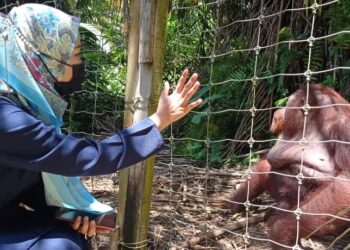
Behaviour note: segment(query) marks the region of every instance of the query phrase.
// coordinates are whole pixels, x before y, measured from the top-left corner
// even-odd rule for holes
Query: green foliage
[[[206,86],[201,89],[196,98],[202,97],[204,101],[197,113],[185,120],[186,130],[179,129],[180,136],[204,140],[209,136],[210,140],[219,140],[225,138],[233,138],[237,130],[242,126],[241,122],[245,117],[243,112],[228,112],[223,115],[211,115],[208,121],[208,112],[219,111],[230,109],[246,109],[251,107],[251,82],[237,82],[232,80],[251,79],[254,74],[255,63],[254,56],[243,53],[232,53],[222,57],[216,57],[212,62],[208,55],[223,53],[233,49],[243,49],[251,47],[251,34],[255,34],[257,28],[253,25],[250,30],[230,28],[233,32],[220,36],[214,24],[219,22],[221,26],[228,24],[233,20],[244,19],[251,9],[247,6],[254,6],[254,1],[245,1],[245,7],[242,7],[239,0],[222,5],[220,20],[218,22],[216,9],[209,6],[198,8],[179,10],[171,14],[169,21],[168,32],[169,49],[167,50],[166,59],[167,63],[165,71],[167,80],[175,82],[178,74],[184,67],[188,66],[200,74],[201,82],[205,84],[210,82],[216,86],[210,89]],[[306,43],[302,44],[292,44],[284,43],[274,47],[274,51],[264,50],[260,52],[257,70],[257,75],[262,76],[280,75],[274,78],[269,78],[264,82],[268,84],[268,92],[274,95],[273,103],[278,107],[286,105],[289,95],[305,82],[305,77],[286,77],[283,73],[296,73],[305,72],[309,67],[311,71],[319,71],[329,67],[329,58],[344,55],[343,50],[349,47],[349,35],[332,36],[333,47],[323,41],[315,41],[312,48],[311,58],[309,66],[309,48]],[[328,9],[319,9],[314,36],[322,36],[329,33],[328,24],[333,32],[350,29],[348,22],[350,15],[349,1],[340,1],[342,2]],[[277,32],[277,42],[307,39],[309,35],[305,31],[311,28],[294,22],[292,26],[283,26],[273,32]],[[176,151],[197,160],[206,161],[207,149],[205,143],[194,141],[188,141],[177,144]],[[349,75],[345,72],[329,75],[322,75],[314,76],[312,80],[324,83],[338,89],[348,89]],[[225,160],[222,156],[227,149],[227,145],[220,143],[210,144],[209,161],[213,164],[219,164]],[[311,19],[311,10],[297,14],[304,17],[295,20]],[[256,124],[254,130],[259,131],[263,130],[266,124]],[[315,2],[308,0],[301,0],[305,6],[309,7]],[[226,10],[231,9],[241,9],[241,16]],[[181,5],[190,6],[192,1],[182,1]],[[257,104],[264,102],[263,97],[257,96]],[[272,38],[267,44],[275,43]],[[322,17],[322,11],[327,12]],[[264,137],[264,133],[258,135]],[[349,63],[345,61],[342,65]]]
[[[278,74],[282,73],[286,73],[291,64],[294,60],[299,54],[297,51],[293,50],[289,50],[285,44],[278,48],[277,56],[278,54],[278,56],[276,64],[275,73]],[[270,85],[270,91],[281,95],[284,96],[288,94],[285,87],[285,78],[287,78],[283,75],[280,75],[274,83]]]
[[[203,139],[207,138],[208,133],[211,140],[215,140],[225,138],[231,138],[235,132],[235,128],[238,128],[245,113],[239,112],[229,112],[222,115],[211,115],[209,123],[207,113],[209,110],[209,102],[211,111],[220,111],[234,108],[237,109],[243,109],[249,107],[250,103],[249,99],[251,88],[251,82],[244,82],[228,81],[231,79],[239,80],[250,79],[254,72],[254,65],[255,61],[252,59],[246,59],[245,63],[236,64],[238,60],[236,56],[231,56],[233,57],[223,61],[219,60],[213,64],[213,72],[211,78],[213,82],[219,83],[228,80],[227,83],[212,88],[209,96],[209,91],[208,87],[204,87],[196,94],[205,100],[198,110],[205,113],[194,114],[192,119],[187,121],[185,134],[184,137]],[[184,154],[196,160],[206,161],[207,153],[206,144],[195,141],[184,141],[186,142],[176,144],[176,152],[180,154]],[[228,160],[223,156],[228,147],[224,143],[214,143],[210,145],[209,160],[210,164],[219,164]],[[265,72],[259,72],[259,74],[272,74],[266,70]]]
[[[315,42],[312,48],[312,53],[310,63],[310,65],[309,65],[309,48],[305,49],[304,55],[303,59],[304,65],[305,70],[310,66],[310,70],[313,71],[318,71],[322,70],[324,63],[324,57],[325,59],[324,50],[324,43],[322,42]]]
[[[64,118],[66,125],[72,131],[79,131],[87,133],[105,132],[112,133],[121,125],[121,114],[114,111],[119,111],[123,110],[124,99],[117,96],[124,95],[127,66],[127,41],[125,35],[121,32],[122,16],[120,11],[112,5],[110,1],[106,0],[84,0],[73,3],[70,0],[66,3],[73,14],[79,15],[82,21],[81,29],[82,51],[81,56],[86,66],[86,80],[83,85],[83,89],[89,91],[79,93],[74,95],[69,99],[70,103],[71,114],[66,114]]]
[[[177,150],[177,152],[182,153],[187,153],[185,154],[191,156],[191,159],[205,162],[208,155],[208,160],[210,164],[219,164],[223,163],[222,155],[223,145],[221,144],[211,144],[209,148],[209,150],[205,144],[198,142],[192,142],[194,143],[189,143],[183,144],[181,150]],[[180,151],[183,150],[185,151]],[[209,151],[209,155],[208,154]]]
[[[350,34],[343,34],[330,37],[326,41],[318,40],[314,42],[309,66],[309,50],[308,43],[292,44],[284,43],[269,49],[261,49],[256,66],[255,52],[229,52],[233,50],[252,48],[256,45],[257,26],[246,23],[230,24],[237,20],[241,20],[261,15],[255,0],[245,1],[224,1],[220,4],[209,5],[205,4],[198,8],[177,9],[169,13],[167,32],[167,47],[165,57],[164,79],[175,85],[182,70],[186,67],[200,75],[200,81],[204,85],[193,99],[203,98],[204,102],[196,111],[181,121],[176,129],[176,137],[194,138],[198,140],[182,141],[176,144],[176,153],[183,154],[193,159],[206,162],[208,158],[210,164],[222,164],[225,160],[236,161],[236,156],[231,154],[229,159],[222,157],[230,145],[226,143],[210,143],[209,150],[204,140],[233,139],[237,131],[246,131],[247,114],[243,112],[227,112],[220,114],[214,114],[210,112],[238,109],[250,109],[252,105],[252,78],[255,74],[269,78],[258,83],[267,86],[263,96],[255,96],[257,108],[269,95],[275,98],[267,103],[280,107],[286,105],[289,95],[306,82],[304,76],[297,77],[285,76],[280,73],[303,73],[310,67],[310,71],[318,71],[336,66],[350,66]],[[82,28],[83,56],[88,68],[87,77],[84,88],[90,92],[76,95],[71,100],[73,117],[66,116],[65,120],[71,120],[70,127],[73,131],[99,132],[101,128],[98,114],[105,112],[102,116],[107,122],[101,124],[112,131],[118,126],[117,122],[122,119],[122,115],[113,111],[123,109],[123,99],[117,97],[124,94],[127,62],[127,40],[120,28],[124,19],[120,9],[116,8],[120,1],[100,0],[80,0],[76,2],[68,0],[64,6],[81,17],[84,23],[90,23]],[[293,12],[293,24],[289,26],[290,12],[282,13],[281,28],[276,25],[278,19],[274,19],[270,31],[271,37],[262,35],[261,45],[271,45],[277,41],[301,40],[309,38],[310,22],[312,11]],[[340,1],[339,3],[319,9],[313,36],[318,37],[345,30],[350,30],[350,1]],[[344,95],[348,95],[350,87],[350,74],[346,71],[337,71],[331,73],[314,76],[312,80],[331,86]],[[258,136],[262,138],[269,136],[264,122],[255,124],[254,132],[259,131]],[[172,2],[177,5],[186,6],[197,5],[206,1],[187,0]],[[315,2],[310,0],[294,1],[296,6],[311,6]],[[290,1],[283,1],[285,10],[292,7]],[[281,1],[269,1],[270,5],[280,6]],[[272,78],[269,76],[277,74],[280,76]],[[78,113],[85,110],[88,114]],[[209,88],[208,83],[215,85]],[[110,121],[113,116],[116,121]]]
[[[278,46],[276,50],[276,55],[277,57],[274,62],[275,66],[273,72],[275,74],[288,73],[293,64],[297,62],[300,57],[303,57],[305,51],[299,48],[291,49],[289,44],[282,43]],[[286,78],[284,75],[280,75],[270,83],[270,92],[272,92],[283,98],[287,96],[289,93],[286,87]],[[303,37],[298,33],[294,31],[289,27],[284,27],[277,33],[278,41],[279,42],[302,39]]]
[[[259,161],[260,160],[260,156],[258,154],[254,155],[253,153],[252,157],[248,156],[246,157],[241,161],[243,165],[249,165],[250,161],[253,164]]]
[[[350,2],[348,1],[339,1],[336,5],[332,6],[327,13],[326,16],[329,19],[330,29],[332,33],[338,32],[346,30],[350,30],[350,25],[349,21],[350,15]],[[350,34],[344,34],[336,36],[335,36],[330,39],[335,42],[335,47],[333,48],[337,50],[342,49],[350,49]],[[335,51],[332,52],[335,53]]]
[[[330,33],[335,33],[343,31],[349,31],[350,29],[350,25],[349,21],[350,15],[350,1],[340,1],[334,5],[325,13],[326,21],[329,25],[329,29]],[[335,65],[333,67],[337,66],[341,66],[350,67],[350,35],[347,33],[340,34],[333,36],[328,40],[330,45],[328,49],[329,53],[329,57]],[[323,79],[323,83],[334,88],[338,91],[344,96],[348,98],[350,97],[350,91],[349,87],[350,77],[350,71],[340,71],[338,70],[330,75],[326,75]]]
[[[283,97],[283,98],[276,100],[275,105],[277,107],[282,107],[286,105],[288,100],[288,97]]]
[[[278,42],[286,41],[290,40],[294,38],[292,29],[289,27],[283,27],[278,33]]]

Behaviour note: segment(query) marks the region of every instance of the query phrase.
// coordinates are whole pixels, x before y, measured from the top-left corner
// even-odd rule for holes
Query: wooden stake
[[[126,127],[145,118],[155,111],[157,101],[159,97],[164,63],[164,53],[166,28],[169,0],[131,0],[130,17],[129,50],[126,93],[125,120],[124,125]],[[153,180],[154,156],[146,161],[137,164],[121,171],[120,174],[120,193],[118,211],[118,223],[120,226],[120,236],[117,231],[112,237],[111,249],[147,249],[147,236],[151,198]]]

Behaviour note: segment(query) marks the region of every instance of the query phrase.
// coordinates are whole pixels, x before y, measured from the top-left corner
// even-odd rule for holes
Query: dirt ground
[[[169,166],[170,158],[169,151],[164,150],[157,158],[154,180],[148,242],[148,249],[220,249],[224,250],[235,249],[243,249],[260,250],[271,249],[268,240],[268,229],[264,221],[266,212],[263,208],[248,214],[249,221],[247,225],[245,216],[237,214],[230,214],[228,210],[214,208],[206,205],[208,200],[203,197],[217,198],[224,197],[233,191],[243,180],[243,172],[244,166],[229,167],[221,169],[212,169],[208,171],[202,168],[196,168],[194,163],[180,156],[174,157],[174,167]],[[100,201],[113,206],[117,206],[119,176],[115,175],[90,178],[84,178],[84,183],[95,195]],[[304,248],[321,250],[326,249],[332,242],[333,238],[326,238],[316,241],[315,239],[302,241]],[[109,235],[98,235],[93,242],[93,250],[109,250]],[[338,240],[335,246],[328,249],[347,249],[350,238]],[[266,197],[253,201],[261,204],[271,204],[271,200]],[[256,239],[245,241],[243,235],[247,232]]]

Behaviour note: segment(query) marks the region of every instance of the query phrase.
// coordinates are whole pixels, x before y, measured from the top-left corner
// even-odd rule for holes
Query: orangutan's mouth
[[[295,173],[296,171],[302,173],[305,178],[311,179],[315,178],[316,179],[329,179],[329,177],[333,177],[333,175],[327,172],[326,172],[314,165],[311,165],[306,162],[305,162],[301,165],[300,163],[296,164],[296,163],[288,165],[295,170],[293,172]]]

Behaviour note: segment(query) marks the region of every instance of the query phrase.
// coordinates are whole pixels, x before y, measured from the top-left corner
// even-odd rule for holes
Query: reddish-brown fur
[[[275,134],[275,135],[279,137],[282,136],[282,133],[284,125],[284,119],[285,109],[279,109],[275,111],[274,114],[272,121],[271,128],[270,126],[270,131]]]
[[[335,142],[327,143],[314,143],[318,141],[335,140],[350,141],[350,107],[340,106],[331,106],[309,110],[306,120],[305,137],[308,142],[303,152],[299,143],[288,143],[284,141],[299,141],[303,138],[304,118],[304,109],[287,109],[291,107],[303,107],[306,99],[306,90],[298,90],[288,100],[287,108],[283,111],[284,119],[274,119],[271,127],[272,131],[278,134],[280,139],[269,152],[266,159],[262,160],[252,167],[253,172],[261,172],[272,171],[292,175],[298,175],[301,171],[301,161],[303,153],[303,166],[302,174],[306,177],[324,177],[320,179],[303,179],[300,192],[300,208],[303,212],[329,214],[337,215],[344,209],[350,206],[350,181],[331,179],[330,177],[340,177],[350,180],[350,156],[350,145]],[[268,174],[251,174],[249,200],[250,200],[266,190],[276,202],[276,206],[285,209],[296,210],[298,200],[298,186],[296,177],[287,177],[272,173]],[[275,211],[273,216],[270,216],[268,223],[270,228],[270,239],[285,245],[292,246],[296,244],[297,225],[295,213]],[[349,227],[350,223],[342,220],[335,220],[323,226],[332,217],[324,216],[315,216],[302,214],[300,218],[300,224],[299,239],[308,235],[321,226],[321,228],[313,234],[314,236],[337,235]],[[349,104],[340,95],[330,88],[316,84],[310,84],[308,104],[313,107],[335,104]],[[242,184],[231,198],[232,201],[245,202],[247,198],[247,182]],[[244,206],[226,202],[226,207],[231,208],[233,212],[243,211]],[[273,249],[284,249],[283,247],[273,244]],[[350,218],[350,212],[340,216]],[[275,115],[281,117],[282,111]]]

